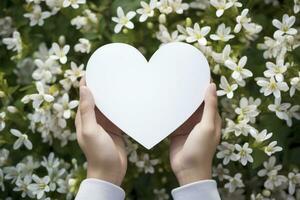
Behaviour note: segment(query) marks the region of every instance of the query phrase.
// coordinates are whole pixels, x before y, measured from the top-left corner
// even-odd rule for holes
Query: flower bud
[[[148,22],[147,25],[148,30],[149,29],[153,29],[153,25],[154,26],[152,22]]]
[[[7,109],[10,113],[14,113],[18,112],[18,109],[14,106],[8,106]]]
[[[58,40],[58,43],[63,46],[64,44],[65,46],[65,36],[61,35]]]
[[[262,193],[265,197],[269,197],[271,194],[270,190],[264,189]]]
[[[6,95],[5,94],[4,92],[0,90],[0,98],[2,98]]]
[[[192,19],[189,17],[187,17],[185,21],[187,27],[193,26],[192,25]]]
[[[159,17],[159,23],[161,24],[165,24],[166,22],[166,15],[164,14],[160,14]]]

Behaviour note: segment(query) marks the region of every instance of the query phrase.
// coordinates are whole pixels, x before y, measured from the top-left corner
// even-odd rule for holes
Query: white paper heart
[[[123,131],[146,148],[150,149],[179,127],[193,114],[203,101],[206,89],[210,81],[210,72],[208,63],[205,57],[198,49],[191,45],[179,42],[164,44],[156,51],[148,62],[142,54],[135,48],[129,45],[121,43],[113,43],[102,46],[93,53],[88,62],[86,72],[86,82],[94,97],[96,105],[101,112],[110,120]]]

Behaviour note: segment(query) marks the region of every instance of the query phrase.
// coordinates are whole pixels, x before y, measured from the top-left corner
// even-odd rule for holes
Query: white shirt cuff
[[[125,196],[125,193],[123,189],[118,186],[113,184],[109,182],[98,179],[93,178],[84,179],[81,183],[77,194],[75,200],[124,200]]]
[[[192,183],[176,188],[172,190],[172,195],[174,199],[175,200],[220,200],[220,197],[218,192],[217,187],[216,181],[212,180],[202,180],[204,181],[200,181]]]

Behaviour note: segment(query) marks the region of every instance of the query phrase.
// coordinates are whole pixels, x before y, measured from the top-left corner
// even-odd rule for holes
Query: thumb
[[[96,129],[97,123],[94,108],[95,106],[94,99],[91,92],[90,91],[86,86],[80,86],[80,109],[82,128],[82,133],[89,133],[87,134],[94,132]]]
[[[215,83],[211,83],[207,89],[204,102],[205,102],[203,113],[203,115],[202,119],[209,125],[213,125],[215,122],[216,115],[217,111],[217,102],[216,87]]]

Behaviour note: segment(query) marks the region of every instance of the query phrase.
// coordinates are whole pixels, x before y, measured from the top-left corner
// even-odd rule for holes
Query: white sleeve
[[[216,181],[212,180],[202,180],[204,181],[200,181],[192,183],[176,188],[172,190],[172,195],[174,199],[175,200],[221,200],[221,199],[218,192],[217,187]]]
[[[83,180],[80,185],[78,192],[75,198],[75,200],[124,200],[125,196],[125,193],[123,189],[118,186],[106,181],[101,180],[93,178],[90,178]]]

